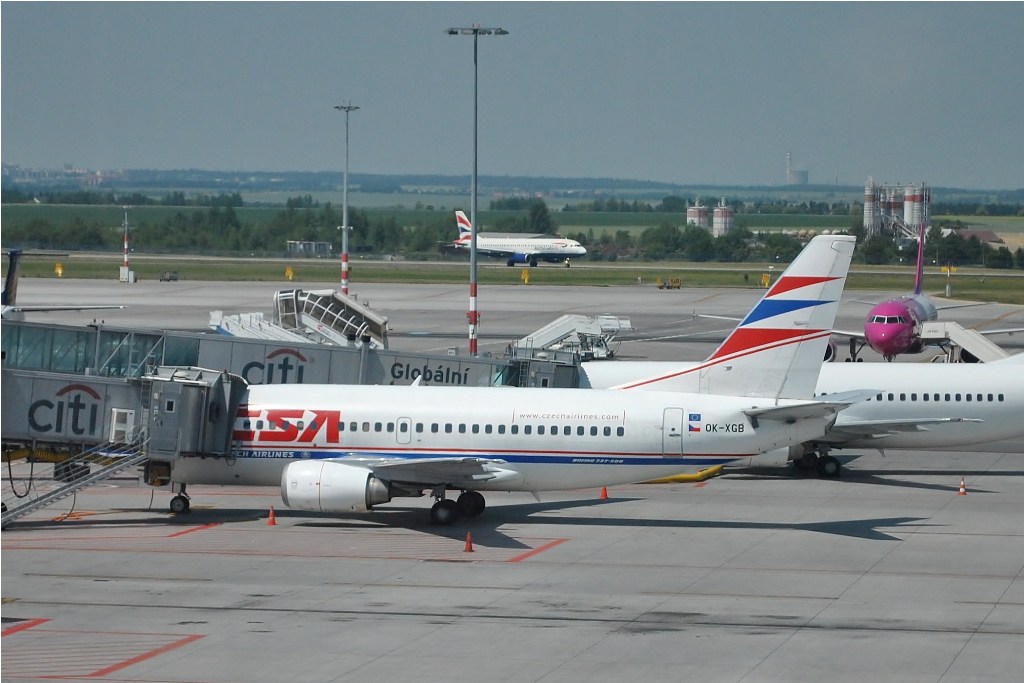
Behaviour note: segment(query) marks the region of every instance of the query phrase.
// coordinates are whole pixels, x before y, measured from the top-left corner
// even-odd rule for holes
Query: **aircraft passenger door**
[[[413,430],[411,419],[407,417],[403,417],[397,419],[396,426],[396,431],[395,431],[397,443],[402,444],[408,444],[411,442],[412,428]]]
[[[663,414],[663,456],[678,456],[683,454],[684,410],[680,408],[665,408]]]

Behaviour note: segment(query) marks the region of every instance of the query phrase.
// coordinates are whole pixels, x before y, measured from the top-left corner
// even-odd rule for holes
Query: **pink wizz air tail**
[[[672,385],[673,390],[687,390],[705,393],[742,393],[753,396],[773,398],[788,398],[812,395],[817,379],[811,360],[820,363],[828,344],[855,244],[853,236],[820,236],[813,239],[715,352],[703,363],[616,386],[620,389],[651,388],[658,384]]]

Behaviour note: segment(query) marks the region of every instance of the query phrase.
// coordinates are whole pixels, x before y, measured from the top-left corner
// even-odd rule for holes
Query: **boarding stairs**
[[[310,341],[308,337],[297,332],[283,328],[264,318],[263,313],[244,313],[225,316],[222,311],[212,311],[210,315],[210,322],[209,327],[216,332],[227,335],[251,339],[273,340],[291,343],[306,343]]]
[[[6,527],[9,523],[34,511],[49,506],[86,488],[144,463],[148,458],[147,441],[131,444],[102,444],[54,465],[52,481],[58,482],[58,486],[39,489],[31,476],[27,481],[28,491],[20,496],[14,489],[19,485],[13,478],[7,482],[10,490],[3,493],[3,511],[0,517],[0,527]]]
[[[920,336],[923,341],[940,345],[951,344],[955,345],[981,362],[992,362],[1010,356],[1007,352],[975,330],[965,328],[954,322],[926,322],[921,325]]]
[[[274,322],[284,329],[296,330],[318,341],[344,346],[367,343],[374,348],[387,349],[388,318],[379,315],[352,297],[345,296],[334,290],[281,290],[274,295]]]
[[[578,353],[581,360],[603,359],[612,357],[618,346],[616,338],[619,333],[633,329],[628,319],[611,316],[589,316],[571,314],[560,317],[526,337],[517,341],[512,350],[513,355],[520,356],[536,355],[537,351],[570,351]]]

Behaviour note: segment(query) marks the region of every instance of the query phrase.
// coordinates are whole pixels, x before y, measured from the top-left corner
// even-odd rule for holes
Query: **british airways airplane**
[[[588,252],[578,241],[559,237],[550,237],[526,235],[520,236],[491,236],[484,233],[477,233],[477,253],[498,258],[506,258],[506,266],[523,264],[535,267],[539,261],[568,264],[570,257],[583,256]],[[456,209],[455,214],[460,236],[451,244],[458,250],[469,250],[472,237],[473,227],[469,219],[463,211]]]
[[[851,392],[814,400],[812,396],[854,248],[853,236],[819,236],[812,241],[725,342],[696,369],[697,386],[685,392],[626,392],[617,390],[539,389],[499,387],[462,388],[427,386],[250,385],[235,418],[234,446],[228,458],[181,457],[172,462],[171,481],[182,486],[170,509],[179,512],[188,509],[187,484],[280,485],[284,503],[291,508],[327,513],[363,512],[398,497],[434,496],[431,520],[442,525],[484,512],[484,491],[548,491],[639,482],[740,459],[822,437],[841,410],[875,392]],[[449,490],[461,492],[455,500],[446,497]]]

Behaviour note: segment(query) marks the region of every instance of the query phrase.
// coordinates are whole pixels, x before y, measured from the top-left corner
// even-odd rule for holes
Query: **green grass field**
[[[721,287],[758,288],[763,274],[769,271],[765,264],[697,264],[677,262],[622,264],[589,267],[582,262],[571,268],[543,265],[536,268],[510,268],[497,261],[481,260],[477,280],[484,285],[521,285],[525,274],[530,285],[581,286],[605,286],[652,285],[660,278],[680,277],[684,287]],[[258,260],[240,259],[162,259],[158,257],[137,257],[130,263],[138,279],[155,280],[165,271],[176,271],[180,280],[269,281],[287,282],[286,269],[291,268],[293,283],[338,281],[340,270],[340,260],[293,259]],[[468,281],[468,262],[398,262],[360,261],[351,262],[350,275],[353,282],[443,283],[464,283]],[[950,276],[954,298],[1024,305],[1024,272],[963,268]],[[120,254],[35,258],[23,260],[23,277],[55,278],[55,263],[61,262],[63,278],[116,278],[121,259]],[[912,289],[913,268],[855,266],[848,279],[847,288],[853,290],[905,291]],[[934,295],[943,295],[947,276],[930,267],[925,274],[926,291]],[[781,273],[783,264],[773,270]]]

